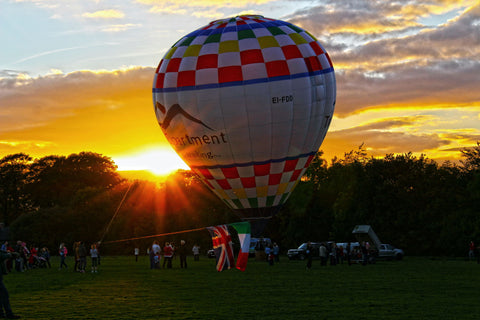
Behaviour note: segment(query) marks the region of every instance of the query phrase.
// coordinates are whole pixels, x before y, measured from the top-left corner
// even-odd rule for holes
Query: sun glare
[[[152,149],[125,156],[115,157],[114,161],[118,167],[118,171],[135,171],[146,170],[157,176],[163,176],[174,172],[180,169],[189,170],[189,168],[177,154],[173,150],[167,149],[159,149]]]

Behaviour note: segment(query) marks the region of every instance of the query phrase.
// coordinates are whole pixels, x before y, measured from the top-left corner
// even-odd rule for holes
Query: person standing
[[[475,256],[475,245],[473,241],[470,241],[469,246],[469,258],[470,260],[474,260]]]
[[[186,244],[184,240],[180,240],[180,245],[177,250],[180,258],[180,264],[181,268],[187,268],[187,249]]]
[[[199,261],[200,251],[200,247],[196,244],[195,244],[192,249],[192,250],[194,257],[194,261]]]
[[[154,240],[152,245],[151,252],[151,256],[150,254],[151,260],[151,269],[159,269],[161,249],[159,244],[157,240]]]
[[[135,261],[138,262],[139,250],[139,248],[137,247],[134,249]]]
[[[8,292],[3,282],[3,275],[6,274],[5,265],[5,260],[9,259],[13,257],[17,257],[18,253],[13,252],[11,253],[4,251],[0,251],[0,318],[18,319],[22,317],[13,314],[10,304]]]
[[[75,263],[74,265],[73,272],[75,272],[79,271],[79,258],[78,251],[79,243],[81,242],[74,242],[73,247],[74,259]]]
[[[164,248],[163,247],[164,257],[163,268],[165,268],[165,263],[167,263],[167,268],[172,268],[172,267],[173,247],[171,246],[169,242],[166,242]]]
[[[312,266],[313,252],[313,248],[310,241],[307,244],[306,252],[307,264],[306,269],[309,270],[310,270]]]
[[[83,241],[82,240],[79,244],[78,250],[79,262],[79,272],[84,273],[85,273],[86,266],[86,262],[87,250]]]
[[[279,262],[279,252],[280,250],[278,244],[275,242],[273,245],[273,253],[275,261],[275,262]]]
[[[60,261],[61,259],[60,265],[60,269],[64,268],[62,267],[65,266],[66,270],[68,267],[65,261],[68,251],[64,243],[61,243],[59,249]]]
[[[91,261],[91,272],[94,273],[94,272],[97,273],[98,271],[98,251],[96,247],[96,244],[92,244],[91,247],[90,251]]]
[[[327,249],[324,243],[321,243],[321,244],[319,248],[319,253],[321,261],[321,266],[326,266],[327,262]]]

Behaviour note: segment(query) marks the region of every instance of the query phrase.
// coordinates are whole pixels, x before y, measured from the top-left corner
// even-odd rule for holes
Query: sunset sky
[[[159,173],[186,167],[168,144],[156,121],[152,100],[152,85],[156,67],[168,48],[184,35],[207,24],[212,20],[248,13],[260,14],[270,18],[285,20],[310,31],[324,46],[332,59],[337,79],[337,100],[334,118],[321,149],[327,160],[356,148],[364,142],[370,155],[381,156],[390,153],[422,153],[435,160],[460,159],[460,148],[474,146],[480,139],[480,2],[476,0],[454,1],[447,0],[411,1],[360,0],[278,1],[263,0],[251,1],[196,0],[184,1],[146,0],[117,1],[111,0],[0,0],[0,158],[10,154],[24,152],[35,158],[50,155],[67,155],[84,151],[96,152],[112,158],[121,170],[150,170]]]

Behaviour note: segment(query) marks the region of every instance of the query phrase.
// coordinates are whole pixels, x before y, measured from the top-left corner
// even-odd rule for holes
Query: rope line
[[[117,215],[119,211],[120,208],[125,200],[127,195],[131,188],[133,184],[129,184],[129,186],[126,191],[114,214],[106,228],[105,231],[102,236],[100,242],[103,242],[103,240],[105,236],[108,232],[111,226],[113,221]]]
[[[103,242],[103,244],[115,243],[128,241],[135,240],[151,238],[156,237],[166,236],[176,234],[191,232],[198,231],[205,229],[207,227],[201,227],[203,228],[199,228],[187,230],[172,232],[159,234],[147,236],[137,237],[127,239],[115,240]]]

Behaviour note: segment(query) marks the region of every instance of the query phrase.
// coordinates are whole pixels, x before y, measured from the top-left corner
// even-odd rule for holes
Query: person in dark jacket
[[[306,252],[307,264],[306,268],[307,270],[311,269],[312,265],[313,253],[313,248],[310,241],[307,244]]]
[[[181,268],[187,268],[187,248],[184,240],[181,240],[180,245],[177,250],[178,253],[180,257],[180,264]]]
[[[3,282],[3,275],[6,274],[6,270],[5,261],[10,258],[14,257],[18,257],[18,253],[14,252],[10,253],[5,251],[0,251],[0,307],[1,305],[0,312],[0,318],[14,319],[18,319],[21,317],[13,314],[10,304],[8,292]]]

